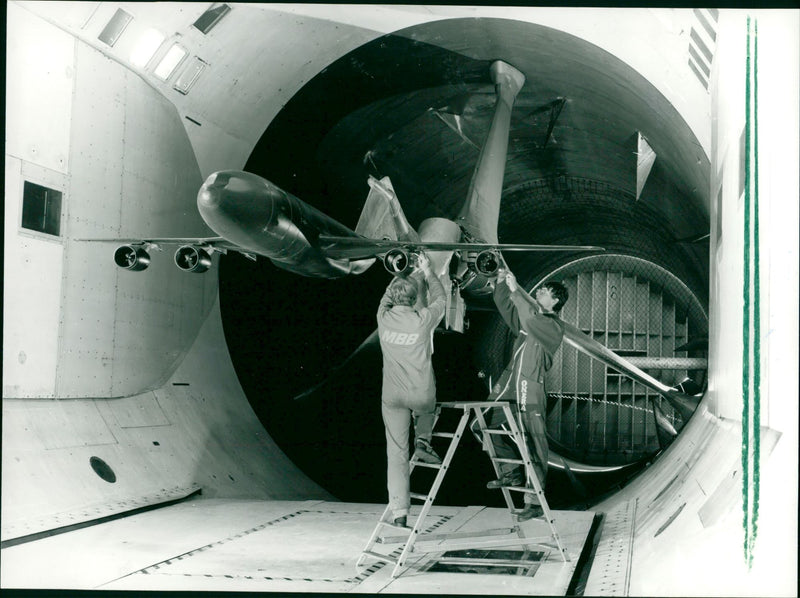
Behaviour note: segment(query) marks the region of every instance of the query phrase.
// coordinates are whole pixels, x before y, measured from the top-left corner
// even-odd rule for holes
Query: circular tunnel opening
[[[686,162],[700,147],[687,125],[652,85],[625,64],[583,40],[539,25],[499,19],[454,19],[417,26],[370,41],[334,62],[303,86],[270,123],[245,167],[353,229],[368,191],[367,177],[389,176],[412,227],[428,216],[454,218],[463,202],[495,101],[487,67],[500,54],[525,72],[532,83],[521,90],[513,111],[498,234],[501,242],[587,244],[604,246],[616,261],[577,262],[584,254],[506,255],[510,267],[529,288],[551,276],[567,280],[585,306],[585,285],[605,280],[604,303],[611,301],[608,281],[615,276],[638,297],[643,285],[677,316],[683,328],[673,327],[671,336],[700,333],[704,319],[695,317],[695,305],[708,302],[707,247],[681,241],[709,229],[702,188],[708,159]],[[381,357],[377,343],[366,342],[376,328],[375,311],[390,274],[375,266],[362,275],[333,280],[302,278],[260,259],[257,264],[233,254],[220,259],[220,291],[224,330],[236,371],[253,408],[274,440],[306,474],[342,501],[385,503],[385,437],[380,413]],[[612,372],[590,365],[574,384],[564,372],[585,360],[564,350],[558,376],[551,374],[548,420],[554,423],[553,444],[575,459],[591,465],[628,465],[593,477],[598,486],[579,496],[565,471],[550,469],[547,498],[554,507],[574,505],[629,479],[644,457],[661,445],[650,422],[652,395],[627,385]],[[433,360],[439,401],[486,400],[489,377],[502,369],[506,340],[492,311],[474,311],[465,333],[438,332]],[[477,442],[465,438],[437,499],[441,503],[503,505],[501,495],[484,487],[495,473]],[[633,140],[644,129],[658,157],[639,194]],[[629,339],[606,319],[602,327],[588,329],[602,340]],[[608,447],[597,447],[598,413],[604,410]],[[613,347],[643,358],[634,332],[632,347]],[[679,428],[681,423],[665,406],[664,419]],[[617,411],[612,435],[609,408]],[[600,295],[588,313],[600,309]],[[670,384],[681,376],[670,369]],[[633,300],[614,296],[623,306]]]

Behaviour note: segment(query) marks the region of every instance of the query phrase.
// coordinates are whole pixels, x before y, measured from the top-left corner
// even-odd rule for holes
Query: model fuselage
[[[221,171],[208,176],[197,196],[198,210],[207,225],[220,236],[240,247],[242,251],[267,257],[277,266],[301,275],[328,278],[336,278],[363,272],[374,263],[374,259],[354,260],[327,258],[319,248],[317,241],[319,235],[358,236],[352,230],[259,176],[244,171]]]

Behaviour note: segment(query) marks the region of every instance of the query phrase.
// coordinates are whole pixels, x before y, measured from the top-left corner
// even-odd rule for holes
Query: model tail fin
[[[408,222],[401,207],[388,176],[378,180],[370,175],[368,181],[370,190],[361,213],[355,232],[367,238],[419,242],[419,237],[417,233]]]

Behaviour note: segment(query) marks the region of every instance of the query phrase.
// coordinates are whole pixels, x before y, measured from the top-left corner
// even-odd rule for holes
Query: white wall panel
[[[170,422],[161,408],[156,393],[150,393],[149,398],[147,394],[137,397],[128,397],[114,400],[112,412],[116,421],[120,428],[138,428],[160,426],[169,426]]]
[[[751,14],[723,11],[712,83],[714,123],[711,158],[710,320],[709,388],[699,409],[672,445],[649,468],[618,493],[596,507],[603,512],[627,499],[638,499],[630,587],[630,595],[688,595],[789,596],[796,592],[797,502],[797,251],[798,78],[797,13],[789,26],[784,15],[755,10]],[[762,370],[760,430],[760,476],[755,480],[753,441],[743,435],[743,268],[745,252],[742,139],[745,117],[748,15],[751,19],[751,36],[758,20],[758,62],[751,53],[751,67],[758,71],[758,98],[771,107],[750,117],[759,121],[759,152],[751,168],[758,162],[761,242],[761,350]],[[748,566],[745,553],[745,509],[752,529],[757,511],[758,535],[750,535],[753,563]],[[749,504],[744,503],[743,453],[747,455]]]
[[[54,397],[55,388],[63,248],[60,239],[20,229],[23,186],[24,179],[58,189],[63,189],[63,176],[27,165],[7,155],[5,167],[5,188],[3,332],[3,397]]]
[[[173,105],[134,75],[127,80],[125,104],[124,158],[122,165],[124,172],[121,216],[124,234],[145,234],[156,236],[214,235],[199,215],[196,205],[197,192],[202,181],[196,160],[181,120]]]
[[[8,23],[6,49],[7,84],[6,89],[6,153],[21,159],[36,163],[55,171],[66,172],[68,167],[69,143],[74,75],[74,38],[15,4],[8,4]]]
[[[117,8],[110,6],[103,7],[104,2],[77,0],[73,1],[63,0],[56,2],[44,2],[40,0],[16,2],[14,3],[33,13],[45,13],[48,19],[77,28],[83,27],[89,18],[94,14],[100,11],[104,11],[106,22]]]
[[[707,401],[709,408],[718,415],[741,421],[742,399],[742,307],[744,231],[743,196],[741,187],[743,159],[740,146],[745,124],[745,72],[747,27],[745,18],[741,16],[727,21],[726,34],[720,36],[718,44],[719,56],[712,74],[714,86],[726,92],[715,96],[714,110],[716,118],[711,167],[712,178],[710,182],[711,222],[710,258],[711,262],[709,325],[709,386]]]
[[[69,200],[67,172],[74,74],[74,38],[11,3],[8,7],[7,50],[4,286],[3,395],[17,397],[54,397],[55,387],[61,289],[63,247],[61,238],[20,229],[23,183],[27,180],[62,192],[62,213],[67,213]]]
[[[79,44],[76,58],[77,80],[72,142],[71,197],[68,225],[71,238],[164,237],[207,236],[211,234],[196,211],[196,194],[202,182],[190,143],[175,108],[138,76],[86,44]],[[176,247],[166,245],[163,252],[151,251],[152,264],[148,270],[136,273],[117,269],[112,258],[116,244],[71,241],[67,247],[63,308],[64,320],[59,361],[57,393],[62,397],[117,397],[139,393],[159,387],[179,363],[212,305],[216,291],[216,270],[198,276],[179,271],[171,260]]]
[[[769,26],[770,35],[759,37],[759,86],[761,98],[769,97],[769,110],[759,110],[759,194],[762,207],[761,223],[764,229],[761,236],[762,280],[765,284],[762,318],[763,343],[762,351],[769,366],[764,382],[767,396],[772,396],[770,408],[764,415],[769,418],[767,426],[782,428],[784,422],[797,421],[798,315],[798,249],[798,231],[800,200],[798,169],[800,162],[800,116],[796,107],[800,104],[800,12],[794,12],[794,20],[774,13],[759,13],[759,28]]]
[[[27,410],[28,423],[26,427],[32,430],[45,450],[65,449],[86,446],[116,444],[117,440],[106,425],[95,404],[90,401],[67,402],[63,401],[39,401]]]

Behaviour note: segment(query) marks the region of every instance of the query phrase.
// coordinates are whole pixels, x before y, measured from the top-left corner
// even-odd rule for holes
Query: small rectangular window
[[[161,79],[166,81],[172,74],[178,65],[183,61],[187,54],[187,51],[178,44],[174,44],[167,52],[156,67],[154,71],[154,74]]]
[[[193,26],[204,34],[207,34],[231,9],[230,6],[224,3],[216,4],[204,12],[193,24]]]
[[[23,192],[22,223],[23,228],[57,236],[60,235],[62,193],[58,191],[26,181],[25,180]]]
[[[173,88],[186,96],[205,68],[205,64],[202,60],[195,56],[183,70],[181,74],[176,79]]]
[[[113,46],[133,18],[132,15],[121,9],[117,9],[113,16],[106,25],[98,37],[99,40],[110,46]]]

